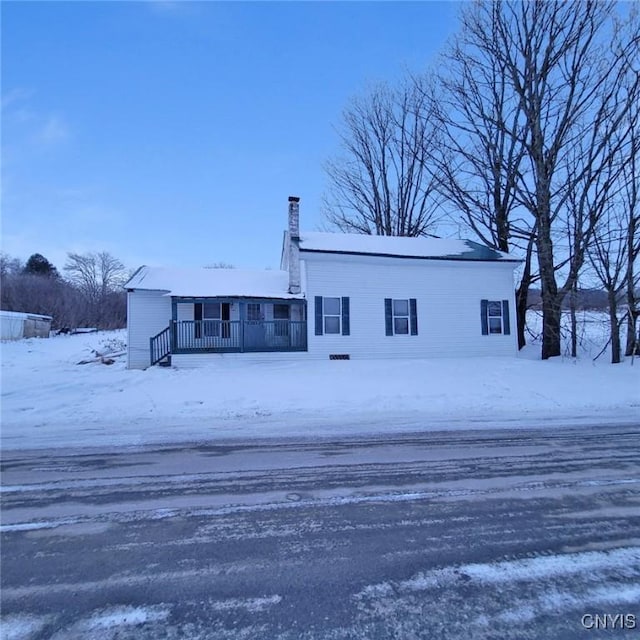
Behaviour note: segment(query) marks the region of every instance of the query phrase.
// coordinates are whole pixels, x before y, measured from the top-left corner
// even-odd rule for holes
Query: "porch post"
[[[244,352],[244,332],[246,313],[246,305],[244,301],[240,299],[239,304],[239,313],[240,325],[239,329],[240,329],[239,333],[240,343],[240,352]]]
[[[177,303],[176,299],[172,296],[172,318],[170,336],[170,343],[171,353],[175,352],[177,345]]]

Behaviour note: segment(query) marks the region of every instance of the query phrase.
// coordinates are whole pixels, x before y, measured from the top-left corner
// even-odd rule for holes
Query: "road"
[[[640,636],[640,425],[616,427],[443,432],[340,440],[273,441],[91,450],[9,451],[2,459],[2,638],[107,639],[243,639],[260,640],[365,639],[628,638]]]

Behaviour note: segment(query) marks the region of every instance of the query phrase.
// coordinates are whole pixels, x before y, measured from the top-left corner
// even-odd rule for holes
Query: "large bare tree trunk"
[[[542,360],[561,355],[561,301],[557,294],[555,279],[546,277],[543,273],[541,277],[542,288],[541,286],[543,321],[543,329]]]
[[[515,295],[516,303],[517,333],[518,345],[518,349],[522,349],[526,344],[526,315],[528,307],[528,294],[529,286],[522,281],[516,291]]]
[[[617,315],[617,299],[615,291],[608,291],[608,308],[610,325],[611,347],[612,351],[611,356],[611,364],[621,363],[620,324]]]
[[[640,348],[638,332],[638,321],[639,315],[632,305],[636,301],[634,300],[628,303],[627,326],[626,342],[625,347],[625,356],[640,355]]]
[[[531,266],[534,243],[534,236],[532,235],[528,241],[525,259],[520,284],[516,290],[516,310],[517,326],[518,348],[521,349],[526,345],[526,315],[528,307],[528,295],[530,287],[534,280]]]
[[[571,356],[576,359],[577,355],[577,315],[576,311],[577,303],[577,282],[575,282],[570,291],[570,303],[569,307],[570,311],[570,329],[571,333],[570,337],[571,341]]]
[[[562,297],[558,295],[558,289],[555,276],[553,245],[551,235],[550,213],[545,191],[541,189],[540,199],[541,209],[538,214],[537,254],[540,273],[543,321],[542,360],[561,355],[561,343],[560,330]]]

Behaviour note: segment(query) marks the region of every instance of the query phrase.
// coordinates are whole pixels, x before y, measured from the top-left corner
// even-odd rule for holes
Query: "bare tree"
[[[13,258],[4,252],[0,252],[0,308],[7,310],[16,310],[11,308],[11,285],[14,277],[23,271],[24,266],[21,260]]]
[[[77,288],[83,292],[87,299],[93,303],[97,302],[100,293],[100,289],[96,254],[89,253],[85,254],[68,253],[68,258],[64,268],[68,278]]]
[[[623,208],[619,207],[611,215],[602,218],[589,254],[589,259],[592,266],[607,294],[610,328],[611,362],[615,364],[621,362],[620,322],[618,315],[618,304],[625,286],[625,281],[628,243],[626,235],[628,222]]]
[[[81,293],[69,283],[58,277],[50,277],[49,272],[39,273],[33,273],[25,272],[21,262],[16,259],[12,259],[5,255],[2,259],[2,309],[13,311],[50,315],[53,319],[52,324],[53,328],[72,327],[79,326],[87,321],[87,306]]]
[[[589,263],[600,285],[606,291],[610,330],[611,363],[621,363],[621,352],[619,306],[629,270],[640,250],[640,239],[633,231],[638,214],[634,193],[637,188],[638,178],[632,170],[640,151],[639,140],[635,134],[636,124],[632,123],[632,134],[627,136],[627,126],[620,130],[625,143],[618,145],[618,133],[608,139],[604,154],[606,160],[597,173],[594,180],[590,180],[588,189],[577,190],[571,194],[570,201],[575,212],[573,219],[578,229],[584,210],[595,222],[592,239],[587,249]],[[627,114],[632,121],[637,120],[638,112],[637,107]],[[609,153],[609,148],[615,149],[615,153]],[[584,172],[585,177],[590,177],[590,173]],[[580,196],[577,204],[575,194]],[[573,235],[569,229],[569,239]]]
[[[626,115],[637,96],[638,76],[631,87],[621,88],[630,57],[638,55],[637,23],[631,28],[637,35],[624,39],[613,38],[613,4],[608,2],[586,2],[579,5],[552,0],[531,2],[499,1],[493,3],[483,2],[473,5],[467,19],[474,21],[477,47],[493,58],[506,79],[511,105],[518,105],[518,125],[508,128],[509,138],[516,138],[515,150],[520,161],[517,172],[516,197],[532,216],[535,230],[535,249],[541,285],[543,316],[542,359],[560,355],[560,316],[563,297],[574,287],[595,229],[599,207],[588,209],[593,201],[588,195],[602,172],[607,170],[608,155],[619,152],[609,143],[615,131],[618,145],[625,145],[624,127]],[[574,233],[568,258],[566,244],[559,251],[556,242],[563,237],[567,216],[581,216],[572,226]],[[520,158],[520,145],[524,146],[524,155]],[[563,283],[558,283],[558,275],[563,275]],[[568,206],[570,196],[574,209]]]
[[[626,356],[640,354],[640,341],[638,333],[639,329],[638,324],[640,316],[640,297],[638,293],[640,286],[640,270],[638,266],[640,259],[640,122],[636,119],[632,135],[631,144],[635,151],[624,165],[621,179],[623,184],[621,198],[621,207],[624,213],[624,220],[626,248],[626,262],[624,275],[627,306],[627,333],[625,351]]]
[[[126,274],[120,261],[104,252],[97,254],[70,254],[67,269],[74,277],[68,281],[60,277],[56,268],[39,254],[32,255],[31,269],[25,269],[21,261],[0,253],[1,306],[4,310],[52,315],[54,328],[73,328],[90,325],[105,329],[121,328],[126,325],[126,294],[120,287]]]
[[[75,253],[69,253],[64,269],[70,281],[83,293],[87,305],[90,310],[91,322],[101,327],[108,328],[115,328],[111,325],[118,326],[120,313],[116,314],[118,318],[113,318],[113,305],[114,297],[119,300],[118,304],[122,308],[125,298],[124,293],[120,290],[126,279],[127,273],[122,262],[107,252],[81,254]]]
[[[70,280],[92,301],[98,301],[111,291],[115,290],[125,282],[126,271],[122,262],[107,252],[81,254],[69,253],[64,269],[67,273]]]
[[[4,252],[0,252],[0,276],[4,276],[11,273],[18,273],[24,270],[24,264],[20,259],[11,257],[10,255]]]
[[[413,236],[430,235],[435,224],[435,181],[427,161],[427,154],[434,141],[435,132],[430,116],[430,104],[424,92],[418,91],[413,83],[405,81],[395,90],[384,84],[375,87],[369,94],[354,100],[344,112],[340,135],[345,155],[326,163],[326,170],[330,186],[323,205],[325,215],[330,224],[343,231],[367,234],[398,236]]]
[[[497,16],[501,7],[495,3],[470,7],[462,12],[462,29],[443,54],[439,75],[438,97],[433,100],[436,120],[439,124],[439,144],[435,147],[433,161],[439,168],[438,189],[456,218],[462,217],[463,221],[482,242],[496,249],[507,252],[517,250],[525,257],[516,294],[517,335],[520,349],[526,344],[525,330],[528,291],[535,278],[532,269],[533,247],[535,232],[534,220],[517,199],[517,183],[525,168],[527,124],[521,100],[512,91],[503,61],[492,53],[499,35]],[[424,89],[425,83],[421,80],[417,86]]]

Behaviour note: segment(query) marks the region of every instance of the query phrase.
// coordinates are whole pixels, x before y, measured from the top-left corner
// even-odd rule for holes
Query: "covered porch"
[[[171,297],[172,316],[171,323],[167,329],[151,339],[151,363],[158,362],[170,354],[307,351],[306,301],[299,299],[216,297]]]

